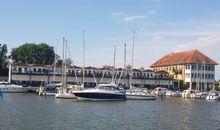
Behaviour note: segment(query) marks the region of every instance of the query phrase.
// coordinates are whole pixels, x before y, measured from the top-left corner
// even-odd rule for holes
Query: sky
[[[116,67],[123,67],[124,63],[124,45],[126,42],[127,48],[126,64],[131,64],[131,57],[133,38],[134,37],[134,67],[138,68],[143,67],[146,69],[161,57],[172,52],[178,52],[196,49],[200,51],[219,63],[220,63],[220,4],[220,0],[107,0],[20,0],[0,0],[0,43],[7,44],[9,53],[10,54],[12,48],[15,48],[25,43],[46,43],[55,47],[58,54],[62,56],[62,38],[65,37],[68,43],[68,56],[73,60],[75,65],[82,65],[83,61],[82,58],[83,36],[82,32],[84,29],[85,35],[85,66],[92,66],[101,67],[104,65],[113,65],[114,47],[116,44]],[[220,67],[216,65],[216,79],[220,79]],[[135,30],[135,37],[133,34]]]

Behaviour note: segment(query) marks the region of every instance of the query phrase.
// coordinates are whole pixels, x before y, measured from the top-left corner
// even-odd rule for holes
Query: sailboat
[[[132,52],[132,60],[131,69],[130,76],[129,85],[130,89],[126,91],[126,99],[129,100],[155,100],[156,98],[156,96],[154,95],[148,94],[147,90],[138,88],[133,88],[131,83],[132,79],[132,74],[133,76],[132,72],[133,66],[134,50],[134,42],[135,32],[133,32],[133,37]],[[126,46],[125,48],[125,53],[126,51]]]
[[[57,92],[57,88],[61,87],[63,83],[62,82],[56,83],[55,84],[56,69],[56,64],[57,54],[56,56],[57,51],[57,49],[54,56],[53,72],[53,78],[52,82],[47,81],[50,83],[43,85],[44,84],[44,80],[42,79],[41,85],[39,87],[36,91],[39,96],[55,96],[55,95]],[[58,40],[57,43],[58,45]]]
[[[62,87],[60,87],[58,91],[55,95],[56,98],[69,99],[74,99],[75,97],[74,93],[73,95],[70,88],[69,90],[68,90],[66,82],[66,68],[67,70],[66,65],[67,52],[66,54],[67,48],[67,39],[66,41],[64,37],[63,40],[63,60],[65,61],[64,64],[62,62],[62,70],[63,68],[64,65],[64,72],[62,71],[62,80],[63,82]],[[64,56],[64,47],[65,49],[65,59]]]

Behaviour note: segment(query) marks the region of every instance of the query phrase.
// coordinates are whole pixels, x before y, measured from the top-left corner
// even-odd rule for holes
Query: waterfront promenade
[[[64,100],[56,99],[53,97],[46,97],[46,98],[32,94],[25,93],[25,94],[19,93],[21,94],[4,94],[4,98],[0,98],[1,105],[0,110],[0,122],[1,130],[40,130],[38,129],[47,130],[74,130],[85,130],[89,129],[94,130],[100,130],[104,129],[109,130],[116,130],[120,129],[125,130],[144,130],[149,129],[156,130],[154,129],[165,130],[180,130],[178,129],[187,130],[215,130],[220,129],[220,102],[209,102],[205,100],[190,100],[192,99],[165,97],[162,101],[159,97],[156,101],[133,101],[129,100],[127,101],[93,102],[76,102],[73,100]]]

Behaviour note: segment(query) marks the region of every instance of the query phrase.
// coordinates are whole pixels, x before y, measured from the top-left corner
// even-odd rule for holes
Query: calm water
[[[117,130],[121,129],[130,130],[160,129],[177,130],[179,129],[212,130],[220,129],[220,102],[208,102],[204,100],[188,100],[180,98],[167,98],[163,100],[159,99],[155,101],[128,101],[96,102],[76,102],[72,100],[66,100],[56,99],[53,97],[44,98],[33,94],[8,94],[3,97],[5,98],[0,98],[0,130],[78,130],[76,129],[83,130],[95,129]]]

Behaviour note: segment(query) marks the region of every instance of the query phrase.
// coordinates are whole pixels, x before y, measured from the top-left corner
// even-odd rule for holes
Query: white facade
[[[54,80],[56,82],[62,82],[62,71],[63,71],[61,67],[55,67],[55,77],[54,74],[54,67],[52,66],[42,65],[20,64],[22,65],[17,64],[9,66],[11,67],[9,75],[9,80],[15,83],[17,82],[27,84],[38,84],[43,81],[44,82],[50,82]],[[108,83],[112,82],[112,77],[114,77],[113,81],[117,83],[126,84],[128,85],[130,80],[129,76],[129,72],[127,71],[126,70],[125,74],[123,69],[115,69],[114,76],[113,75],[113,70],[109,69],[101,68],[89,67],[85,67],[84,75],[85,79],[85,84],[90,84],[101,83]],[[132,72],[133,74],[131,82],[132,85],[137,86],[151,87],[151,88],[155,86],[161,86],[171,88],[169,87],[173,85],[172,83],[172,79],[168,77],[162,75],[167,75],[165,74],[160,72],[160,73],[148,70],[141,71],[135,68]],[[82,67],[67,67],[66,74],[67,75],[66,79],[67,83],[74,84],[78,83],[82,83]]]
[[[185,82],[190,84],[190,88],[194,87],[194,89],[205,90],[207,90],[208,86],[210,88],[212,84],[213,82],[214,84],[215,78],[215,65],[199,64],[186,64],[185,67]]]

